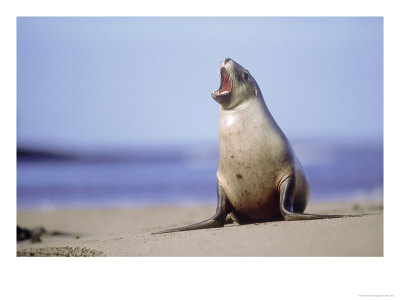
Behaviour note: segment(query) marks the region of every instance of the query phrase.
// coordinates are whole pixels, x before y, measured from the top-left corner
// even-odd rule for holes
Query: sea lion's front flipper
[[[361,216],[359,215],[328,215],[310,214],[306,214],[302,212],[298,212],[294,211],[293,206],[294,208],[293,202],[294,197],[293,197],[295,185],[295,181],[291,176],[283,181],[280,185],[280,211],[282,215],[286,221],[299,220],[307,220],[322,219],[333,218],[352,217]]]
[[[232,211],[232,207],[221,185],[218,182],[217,187],[217,192],[218,202],[216,212],[214,216],[204,221],[190,225],[169,229],[154,233],[152,234],[160,234],[180,231],[184,231],[202,229],[222,227],[225,225],[225,221],[228,214]]]

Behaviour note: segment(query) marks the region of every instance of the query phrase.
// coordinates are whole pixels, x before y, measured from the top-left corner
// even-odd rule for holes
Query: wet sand
[[[256,256],[260,257],[349,256],[383,257],[383,202],[379,200],[354,202],[338,201],[310,203],[305,212],[327,214],[365,214],[359,217],[302,221],[281,221],[261,223],[247,225],[229,224],[221,228],[154,235],[150,233],[164,229],[193,223],[212,216],[215,210],[215,205],[181,207],[183,206],[131,208],[37,211],[17,211],[17,222],[19,226],[30,228],[42,226],[48,231],[58,231],[69,235],[43,235],[40,242],[23,241],[17,243],[17,256],[132,256],[136,257],[149,256]]]

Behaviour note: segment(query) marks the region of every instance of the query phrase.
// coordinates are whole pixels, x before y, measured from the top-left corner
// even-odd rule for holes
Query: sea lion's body
[[[237,218],[244,221],[257,220],[266,220],[280,216],[279,195],[279,185],[286,178],[294,175],[298,182],[295,187],[299,189],[298,198],[302,197],[304,204],[303,212],[307,201],[309,188],[303,171],[288,141],[270,114],[264,103],[261,92],[260,92],[244,105],[231,110],[220,109],[220,156],[217,177],[233,207]]]
[[[266,105],[257,83],[247,70],[231,59],[227,58],[220,65],[221,83],[219,90],[212,93],[212,97],[221,105],[220,112],[220,124],[219,139],[220,155],[217,176],[217,189],[218,203],[215,215],[209,219],[195,224],[162,231],[160,233],[209,228],[224,226],[226,217],[229,213],[233,220],[240,224],[258,221],[264,221],[280,219],[291,220],[303,220],[344,217],[340,215],[320,215],[303,213],[307,205],[309,196],[309,186],[303,170],[289,142],[273,118]]]

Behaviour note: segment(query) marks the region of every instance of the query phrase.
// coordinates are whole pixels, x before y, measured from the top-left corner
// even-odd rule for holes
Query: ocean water
[[[138,149],[117,153],[72,153],[62,156],[46,153],[31,155],[18,155],[17,166],[17,209],[50,209],[73,208],[118,207],[153,205],[216,203],[216,173],[218,165],[218,147],[203,147]],[[366,199],[383,197],[383,147],[381,143],[341,143],[304,142],[292,144],[304,168],[311,187],[311,201],[325,201],[338,198],[355,199]]]

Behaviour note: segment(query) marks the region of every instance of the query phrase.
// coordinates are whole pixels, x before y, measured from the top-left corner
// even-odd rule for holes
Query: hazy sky
[[[305,18],[146,18],[48,18],[17,18],[17,130],[19,144],[42,144],[50,146],[87,147],[114,147],[144,145],[186,144],[201,142],[214,142],[218,141],[219,105],[209,96],[219,85],[217,70],[219,64],[226,57],[232,58],[249,70],[260,86],[266,103],[277,122],[290,139],[313,138],[383,138],[383,18]]]

